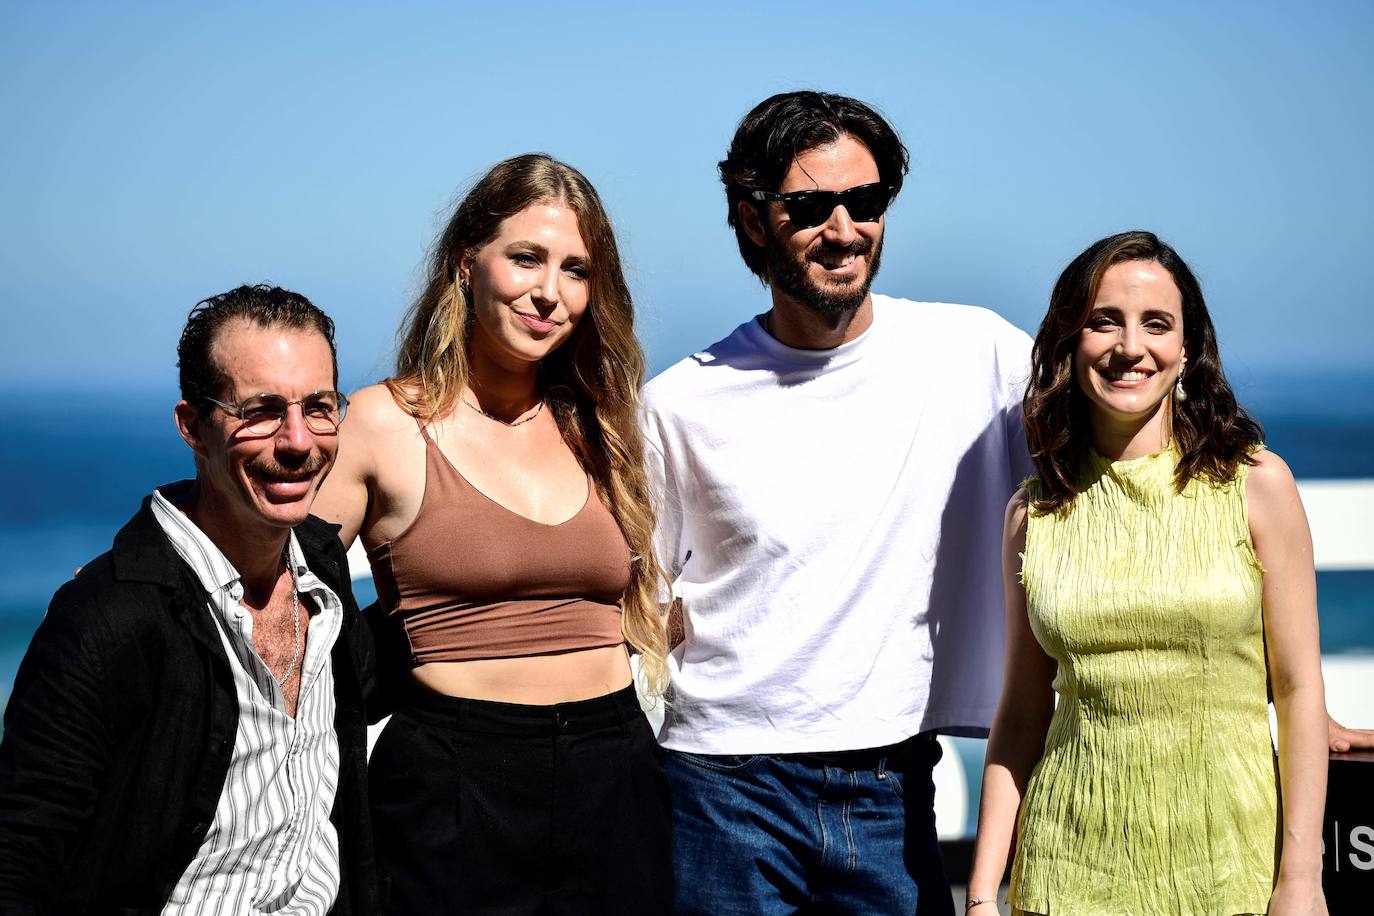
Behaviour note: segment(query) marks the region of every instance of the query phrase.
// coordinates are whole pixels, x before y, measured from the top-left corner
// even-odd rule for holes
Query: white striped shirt
[[[340,879],[337,833],[329,817],[338,784],[339,750],[334,724],[335,700],[330,654],[343,622],[339,598],[310,571],[293,532],[288,539],[288,557],[296,573],[298,590],[313,599],[302,662],[296,716],[291,718],[277,681],[252,646],[253,615],[240,604],[243,591],[240,574],[213,542],[160,492],[153,491],[152,511],[180,557],[191,567],[207,591],[208,612],[216,622],[233,672],[239,712],[234,748],[213,821],[196,854],[175,887],[162,913],[177,916],[251,916],[258,914],[325,916],[335,901]]]

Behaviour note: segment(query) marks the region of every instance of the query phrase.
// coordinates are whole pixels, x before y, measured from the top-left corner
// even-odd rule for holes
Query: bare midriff
[[[413,668],[411,672],[417,683],[432,691],[454,697],[529,705],[545,705],[591,699],[622,689],[630,684],[632,676],[627,653],[623,646],[607,646],[531,656],[428,663]]]

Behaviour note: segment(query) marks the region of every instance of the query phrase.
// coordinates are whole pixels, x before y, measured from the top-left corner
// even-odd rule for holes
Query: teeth
[[[1143,371],[1132,370],[1130,371],[1116,372],[1108,371],[1105,373],[1111,380],[1136,381],[1146,380],[1151,374]]]

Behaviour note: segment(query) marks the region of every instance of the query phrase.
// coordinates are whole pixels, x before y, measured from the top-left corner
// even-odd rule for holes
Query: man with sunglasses
[[[177,428],[194,455],[196,479],[157,488],[115,539],[112,551],[92,561],[56,593],[18,671],[0,744],[0,911],[10,912],[331,913],[373,912],[376,880],[366,816],[366,739],[363,702],[373,672],[372,645],[350,590],[347,562],[333,527],[308,514],[315,492],[332,465],[347,401],[338,391],[332,320],[302,296],[279,288],[243,286],[197,304],[178,343],[181,398],[174,411]]]
[[[768,98],[742,119],[720,171],[741,256],[771,292],[771,309],[655,379],[646,389],[648,453],[658,489],[659,558],[680,589],[681,643],[661,741],[669,750],[679,913],[700,913],[946,913],[953,907],[934,830],[932,769],[940,754],[934,733],[986,734],[998,698],[1002,621],[999,557],[1004,505],[1029,468],[1018,418],[1030,342],[1025,334],[983,308],[892,299],[869,292],[883,251],[884,215],[907,174],[908,154],[891,126],[862,101],[824,93],[794,92]]]

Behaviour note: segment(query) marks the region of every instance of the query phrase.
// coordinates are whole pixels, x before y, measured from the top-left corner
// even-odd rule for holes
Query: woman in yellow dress
[[[1149,232],[1127,232],[1099,241],[1074,260],[1060,277],[1036,340],[1025,408],[1027,438],[1038,473],[1008,505],[1004,544],[1007,615],[1005,682],[989,743],[968,909],[975,916],[990,916],[1014,833],[1016,844],[1009,903],[1019,912],[1046,914],[1325,914],[1321,885],[1321,832],[1328,736],[1320,662],[1311,538],[1292,474],[1280,458],[1263,448],[1260,427],[1238,406],[1222,372],[1214,331],[1198,283],[1176,252]],[[1267,703],[1270,688],[1280,728],[1277,757],[1270,736]]]

